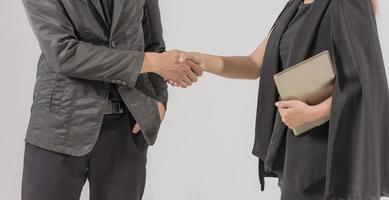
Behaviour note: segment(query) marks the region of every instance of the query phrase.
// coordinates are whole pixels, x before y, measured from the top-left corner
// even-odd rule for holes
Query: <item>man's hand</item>
[[[181,52],[178,60],[181,63],[188,63],[191,65],[195,65],[201,67],[202,71],[206,70],[205,69],[205,62],[200,55],[201,55],[200,53],[190,52]],[[169,79],[168,82],[171,85],[177,87],[181,87],[186,88],[186,86],[181,84],[182,83]]]
[[[165,113],[166,109],[164,105],[162,103],[158,102],[157,101],[158,108],[160,115],[160,119],[162,122],[165,116]]]
[[[179,83],[183,87],[187,87],[192,85],[192,83],[197,81],[198,77],[202,75],[203,69],[197,64],[191,61],[179,62],[179,57],[180,59],[181,52],[177,50],[172,50],[160,54],[158,53],[146,53],[144,65],[142,66],[141,73],[153,72],[158,74],[162,76],[166,80],[170,80]]]
[[[161,121],[163,121],[165,115],[165,111],[166,111],[165,107],[162,103],[158,102],[157,103],[159,112]],[[136,123],[133,128],[132,130],[133,134],[138,134],[140,131],[141,130],[139,125],[140,124]]]

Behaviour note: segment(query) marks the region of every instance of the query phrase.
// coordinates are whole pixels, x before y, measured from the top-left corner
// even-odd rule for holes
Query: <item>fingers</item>
[[[280,101],[275,103],[275,107],[276,106],[279,108],[289,108],[295,106],[298,102],[294,100],[289,100],[291,101]]]
[[[280,114],[282,122],[287,126],[288,126],[288,127],[293,129],[294,127],[291,121],[291,115],[289,109],[281,108],[278,109],[278,110]]]
[[[187,76],[191,81],[192,82],[197,82],[198,81],[198,77],[193,71],[189,71],[187,74]]]
[[[279,108],[278,110],[282,119],[284,122],[288,120],[287,119],[289,118],[289,110],[284,108]]]
[[[140,131],[141,130],[139,125],[140,124],[136,123],[133,128],[132,131],[133,134],[138,134]]]
[[[281,108],[287,108],[291,105],[287,102],[289,101],[278,101],[280,102],[276,102],[275,105],[277,107],[280,109]]]
[[[165,109],[164,103],[163,105],[161,102],[157,102],[158,108],[160,115],[161,122],[164,118],[165,116],[166,107]]]
[[[176,87],[181,87],[179,83],[171,80],[168,80],[168,82],[171,86]]]
[[[178,86],[184,88],[191,86],[193,83],[198,81],[198,77],[202,75],[203,73],[203,68],[199,66],[199,64],[195,61],[199,62],[201,61],[195,53],[189,53],[187,54],[183,52],[181,52],[177,54],[177,58],[176,63],[168,65],[164,69],[164,78],[167,79],[169,84],[173,86]],[[169,53],[174,54],[172,53],[177,53],[177,51],[170,51]]]
[[[187,62],[191,67],[192,71],[194,71],[197,76],[202,76],[204,68],[202,65],[203,65],[203,62],[198,54],[196,53],[183,52],[180,54],[179,61],[180,62]]]
[[[166,81],[171,85],[172,85],[173,87],[175,82],[171,80]]]
[[[191,69],[191,67],[186,63],[180,63],[179,66],[180,67],[184,70],[181,71],[183,72],[180,77],[180,80],[177,81],[181,84],[183,85],[181,86],[187,87],[192,85],[192,83],[197,81],[197,77]]]
[[[202,76],[204,70],[200,65],[196,63],[191,60],[187,60],[186,63],[190,66],[191,70],[195,73],[195,75],[199,77]]]
[[[186,88],[188,87],[187,83],[183,81],[180,81],[178,84],[179,87]]]

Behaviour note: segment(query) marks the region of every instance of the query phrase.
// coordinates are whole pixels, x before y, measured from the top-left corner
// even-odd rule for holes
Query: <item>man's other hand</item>
[[[158,102],[157,103],[157,104],[160,116],[160,119],[162,122],[165,116],[165,111],[166,111],[165,107],[162,103]],[[132,133],[135,134],[136,134],[140,133],[141,129],[139,124],[137,122],[132,129]]]

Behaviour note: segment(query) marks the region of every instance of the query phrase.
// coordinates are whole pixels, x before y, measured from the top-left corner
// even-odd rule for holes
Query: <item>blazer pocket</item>
[[[62,98],[64,88],[63,84],[64,84],[62,80],[55,80],[51,95],[50,102],[49,106],[50,112],[58,114],[57,113],[59,112],[59,108],[60,102]]]
[[[67,80],[65,80],[59,79],[55,80],[51,95],[50,102],[50,107],[49,105],[50,112],[56,114],[65,113],[70,109],[73,99],[73,97],[76,91],[76,83],[65,81]]]

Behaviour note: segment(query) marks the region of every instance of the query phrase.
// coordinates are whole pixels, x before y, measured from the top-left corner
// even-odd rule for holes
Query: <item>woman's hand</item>
[[[307,104],[301,101],[294,100],[286,101],[280,101],[275,104],[278,108],[282,120],[290,129],[294,129],[304,124],[311,122],[316,121],[325,117],[329,116],[330,112],[330,105],[332,98],[330,98],[322,103],[314,106],[307,105]]]
[[[190,60],[197,64],[199,66],[205,71],[206,69],[206,63],[205,59],[202,55],[201,53],[193,52],[181,52],[181,54],[179,58],[179,62],[185,62],[186,60]]]

